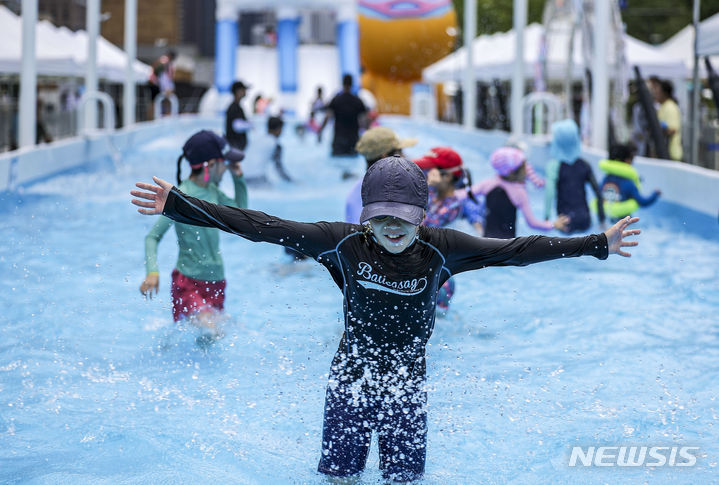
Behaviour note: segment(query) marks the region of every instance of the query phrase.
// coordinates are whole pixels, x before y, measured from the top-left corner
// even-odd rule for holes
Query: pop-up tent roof
[[[511,79],[515,54],[515,33],[511,29],[509,32],[478,36],[472,43],[475,76],[478,81],[489,81],[496,79]],[[637,64],[644,75],[655,75],[667,78],[682,78],[687,76],[688,72],[680,57],[671,57],[662,53],[652,46],[626,35],[624,39],[628,69]],[[428,67],[423,72],[423,79],[430,82],[458,81],[462,79],[466,61],[465,47],[463,47]],[[539,64],[540,46],[542,42],[543,26],[535,23],[528,26],[524,32],[524,70],[526,78],[532,78]],[[568,46],[568,33],[565,39],[556,39],[550,44],[546,60],[547,75],[550,80],[563,80],[567,74]],[[571,74],[574,79],[581,79],[584,75],[584,63],[582,59],[581,39],[578,35],[573,38],[574,44],[572,70]]]
[[[698,35],[698,54],[701,56],[710,56],[719,55],[719,13],[718,13],[706,19],[699,24]]]
[[[82,30],[74,32],[64,27],[57,27],[47,21],[39,21],[36,26],[36,61],[38,75],[78,77],[84,76],[87,57],[87,33]],[[0,6],[0,71],[7,73],[19,73],[21,67],[22,45],[22,19],[3,6]],[[99,78],[122,83],[125,77],[126,57],[124,51],[102,37],[98,37],[97,62]],[[136,82],[145,82],[151,71],[151,67],[135,59],[134,66]]]
[[[690,73],[692,72],[694,61],[694,29],[692,25],[688,25],[656,48],[662,53],[662,55],[680,58]],[[704,56],[709,55],[713,66],[719,66],[719,45],[712,47],[715,42],[719,42],[719,13],[707,19],[700,24],[699,29],[699,52],[700,56]],[[700,77],[706,77],[706,69],[703,61],[700,61],[699,66]]]
[[[48,36],[47,30],[40,22],[36,31],[36,49],[38,74],[53,76],[59,75],[77,76],[82,75],[79,67],[68,50],[58,42],[54,42],[52,36]],[[22,20],[4,6],[0,6],[0,71],[7,73],[18,73],[20,69],[22,52]]]

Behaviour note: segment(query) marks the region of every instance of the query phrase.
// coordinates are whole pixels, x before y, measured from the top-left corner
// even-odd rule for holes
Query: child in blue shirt
[[[639,175],[632,165],[636,150],[632,144],[616,144],[610,148],[609,160],[603,160],[599,162],[599,168],[607,174],[601,184],[601,191],[604,202],[605,212],[609,214],[612,221],[616,221],[631,214],[640,207],[646,207],[654,204],[661,195],[661,191],[655,190],[649,197],[643,197],[640,193],[641,187]],[[593,207],[596,208],[596,200]]]

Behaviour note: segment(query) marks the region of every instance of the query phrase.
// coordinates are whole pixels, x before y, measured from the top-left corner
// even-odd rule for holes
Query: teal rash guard
[[[169,228],[174,224],[177,235],[179,251],[176,267],[179,272],[188,277],[203,281],[217,281],[224,280],[224,267],[219,246],[219,230],[214,228],[194,226],[175,222],[162,215],[155,224],[145,238],[146,274],[158,273],[157,254],[157,248],[160,241]],[[184,193],[205,201],[233,207],[246,208],[248,203],[247,188],[243,177],[232,175],[234,184],[235,198],[231,198],[221,191],[215,183],[209,183],[205,188],[188,179],[184,180],[179,187]]]

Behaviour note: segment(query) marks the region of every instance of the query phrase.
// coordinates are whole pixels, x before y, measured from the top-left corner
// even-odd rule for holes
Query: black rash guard
[[[173,187],[162,214],[178,222],[202,226],[215,227],[257,242],[263,241],[289,247],[313,258],[327,268],[344,297],[344,319],[345,331],[336,358],[341,357],[351,367],[360,364],[376,365],[380,373],[395,372],[405,365],[409,375],[423,378],[425,346],[433,331],[437,291],[452,275],[489,266],[525,265],[559,258],[589,255],[605,260],[609,254],[605,234],[571,238],[532,236],[506,240],[475,237],[455,230],[420,226],[416,240],[400,254],[392,254],[383,249],[363,226],[341,222],[305,223],[281,219],[258,211],[221,206],[188,196]]]

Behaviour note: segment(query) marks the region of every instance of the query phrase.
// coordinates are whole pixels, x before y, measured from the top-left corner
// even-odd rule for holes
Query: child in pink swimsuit
[[[520,149],[509,147],[503,147],[494,151],[490,158],[490,163],[497,172],[497,176],[482,181],[472,186],[472,194],[485,196],[485,216],[484,237],[508,239],[516,237],[516,210],[520,209],[530,227],[539,230],[548,231],[555,228],[562,230],[570,220],[565,216],[561,215],[553,222],[539,220],[532,214],[525,182],[527,176],[525,154]]]

